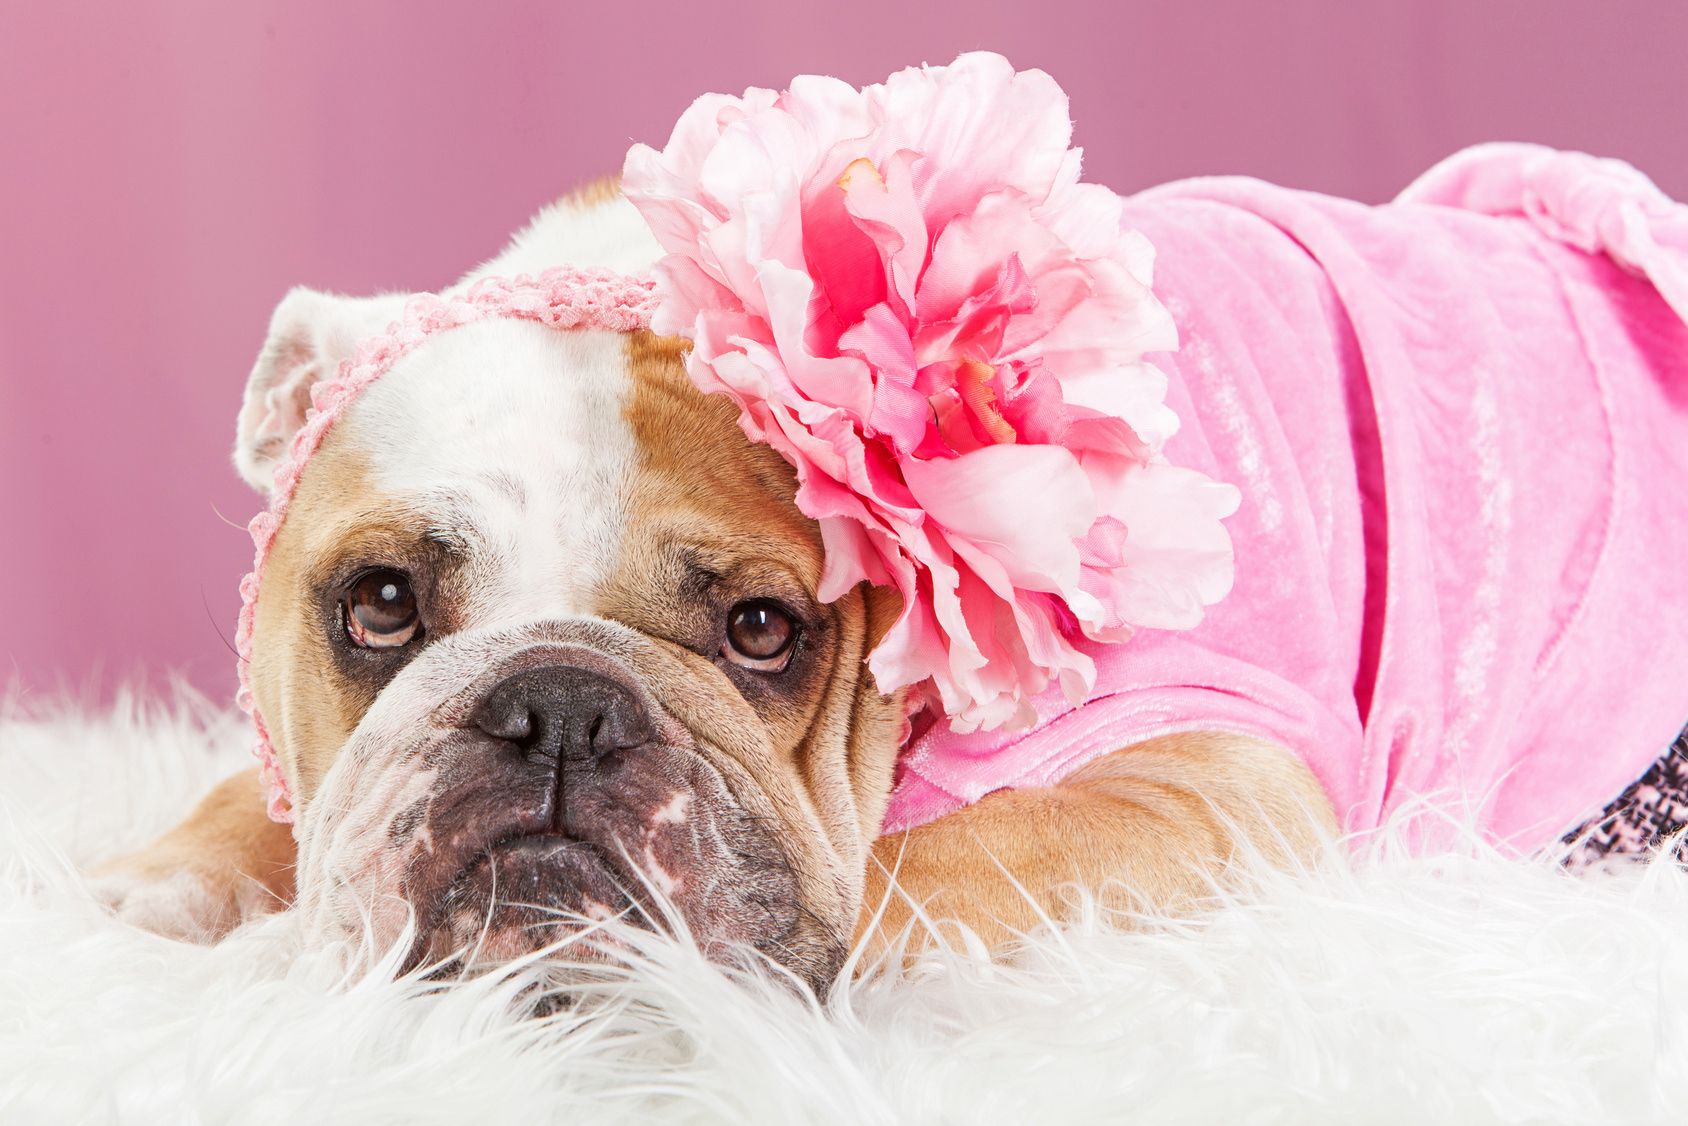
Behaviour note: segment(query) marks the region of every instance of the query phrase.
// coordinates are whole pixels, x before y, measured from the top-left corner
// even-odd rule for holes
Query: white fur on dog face
[[[561,332],[533,322],[500,317],[450,330],[413,352],[367,390],[343,422],[357,448],[367,451],[377,490],[435,518],[434,534],[472,562],[462,618],[480,627],[590,614],[589,592],[602,583],[617,553],[626,519],[626,493],[637,452],[624,413],[629,388],[623,336],[599,331]]]

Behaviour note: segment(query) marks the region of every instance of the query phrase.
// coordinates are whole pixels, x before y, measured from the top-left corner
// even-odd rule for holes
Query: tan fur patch
[[[215,941],[245,918],[286,908],[294,897],[295,844],[288,828],[265,817],[261,780],[254,768],[219,783],[196,807],[185,821],[141,850],[106,864],[94,872],[93,890],[123,917],[141,926],[189,941]]]
[[[1067,884],[1099,891],[1104,904],[1121,911],[1184,912],[1208,897],[1244,841],[1279,866],[1312,856],[1336,833],[1335,817],[1321,787],[1299,757],[1276,745],[1224,733],[1198,732],[1163,737],[1119,750],[1086,765],[1052,788],[996,791],[960,811],[904,833],[883,837],[876,843],[859,935],[880,943],[906,927],[918,907],[934,918],[960,920],[994,947],[1050,919],[1063,919]],[[884,919],[875,932],[867,931],[872,912],[883,907]],[[917,928],[915,948],[928,937]],[[894,872],[897,891],[888,890]]]
[[[415,555],[427,532],[427,520],[374,490],[367,458],[340,438],[343,432],[331,431],[301,478],[290,509],[268,557],[255,622],[252,673],[253,693],[297,802],[307,800],[378,693],[377,686],[346,674],[334,659],[325,618],[333,610],[319,598],[325,573],[339,563],[395,564]]]
[[[581,210],[588,210],[596,206],[615,200],[621,193],[621,177],[619,173],[611,173],[588,181],[572,190],[558,202],[562,205]]]
[[[862,664],[873,642],[888,626],[895,604],[862,588],[824,607],[814,600],[824,561],[818,527],[795,509],[795,472],[773,449],[748,441],[738,424],[738,410],[726,397],[701,394],[684,371],[683,343],[637,332],[627,342],[634,390],[626,412],[641,459],[629,492],[629,518],[617,585],[605,593],[604,614],[659,636],[697,608],[677,584],[651,580],[673,571],[673,545],[695,545],[697,559],[734,591],[732,598],[750,598],[799,587],[810,608],[824,620],[824,633],[812,643],[825,646],[825,674],[803,682],[796,698],[770,697],[759,710],[784,769],[792,773],[833,839],[875,837],[889,791],[900,718],[900,702],[881,697]]]

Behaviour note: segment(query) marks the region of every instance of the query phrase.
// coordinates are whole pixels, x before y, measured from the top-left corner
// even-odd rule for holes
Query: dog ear
[[[383,332],[402,315],[405,298],[399,295],[353,298],[297,287],[288,293],[273,313],[266,340],[248,380],[238,418],[234,462],[242,478],[262,493],[269,494],[275,463],[304,423],[313,385],[334,375],[342,361],[352,356],[360,340]]]

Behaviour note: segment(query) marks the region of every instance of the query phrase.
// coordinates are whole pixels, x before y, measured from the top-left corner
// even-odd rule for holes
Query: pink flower
[[[1121,200],[1105,187],[1081,183],[1064,92],[1042,71],[1017,72],[999,55],[978,53],[944,67],[910,68],[862,91],[829,77],[799,76],[784,93],[752,88],[741,99],[709,94],[683,114],[663,152],[638,144],[627,157],[623,187],[663,244],[654,329],[691,338],[690,373],[701,388],[733,397],[747,435],[774,447],[797,469],[799,509],[820,523],[827,554],[821,597],[836,598],[863,580],[897,586],[904,612],[869,660],[882,691],[915,684],[963,730],[1032,720],[1031,698],[1055,680],[1075,703],[1092,687],[1095,668],[1077,640],[1122,641],[1137,627],[1189,628],[1231,587],[1231,540],[1219,521],[1236,509],[1236,490],[1167,463],[1159,451],[1178,423],[1164,403],[1165,377],[1142,356],[1177,347],[1173,321],[1150,291],[1152,247],[1121,225]]]

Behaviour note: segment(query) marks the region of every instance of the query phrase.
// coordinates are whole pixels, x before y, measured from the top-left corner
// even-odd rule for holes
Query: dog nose
[[[525,670],[503,680],[481,701],[471,718],[472,725],[492,737],[516,745],[530,759],[595,763],[612,752],[645,745],[655,736],[647,712],[631,691],[612,679],[575,666],[556,665]]]

